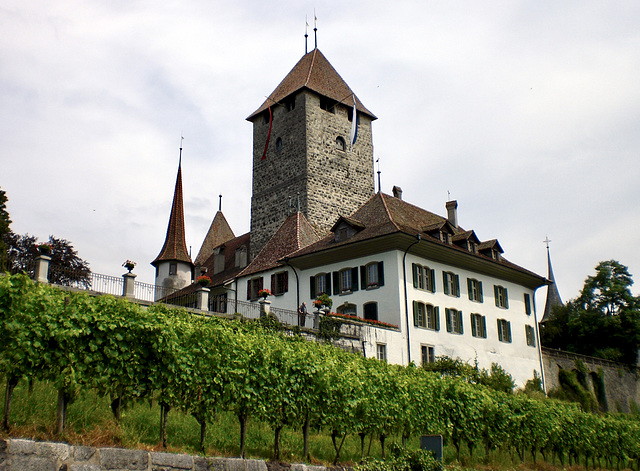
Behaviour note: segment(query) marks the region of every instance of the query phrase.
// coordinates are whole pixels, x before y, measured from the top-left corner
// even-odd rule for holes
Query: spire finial
[[[547,237],[549,236],[545,236],[545,240],[543,241],[546,245],[547,251],[549,251],[549,243],[552,241]]]
[[[380,158],[376,159],[376,163],[378,164],[377,177],[378,175],[378,193],[381,193],[381,175],[379,159]]]
[[[184,138],[181,132],[180,148],[179,151],[179,166],[181,166],[181,159],[183,147],[183,142]]]
[[[315,45],[315,49],[317,49],[317,17],[314,8],[314,35]]]
[[[219,195],[219,211],[221,211],[222,200],[222,196],[220,193]]]
[[[308,52],[308,26],[309,26],[307,17],[305,14],[305,36],[304,34],[305,40],[305,56]]]

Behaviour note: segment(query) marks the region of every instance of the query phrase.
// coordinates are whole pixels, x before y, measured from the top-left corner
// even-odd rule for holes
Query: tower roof
[[[185,226],[184,221],[183,198],[181,167],[181,161],[179,164],[170,217],[167,230],[166,238],[162,249],[157,257],[151,264],[157,266],[159,262],[168,261],[180,261],[188,263],[193,263],[187,249],[185,238]]]
[[[543,316],[540,322],[544,322],[549,320],[550,316],[554,307],[563,305],[555,281],[551,263],[549,249],[547,244],[548,266],[548,278],[549,282],[544,312]]]
[[[250,121],[270,106],[279,102],[298,90],[305,88],[348,106],[353,106],[353,97],[355,97],[357,110],[371,117],[372,121],[378,118],[366,108],[318,48],[304,55],[260,107],[246,119]]]
[[[216,247],[226,242],[235,238],[234,234],[226,219],[221,211],[218,211],[215,216],[212,222],[198,254],[195,260],[195,265],[203,265],[212,253]]]

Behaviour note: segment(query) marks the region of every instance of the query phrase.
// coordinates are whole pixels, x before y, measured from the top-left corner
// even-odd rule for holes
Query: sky
[[[250,230],[252,124],[246,121],[304,54],[305,17],[310,24],[309,51],[313,48],[314,8],[317,19],[317,45],[368,109],[380,118],[373,123],[374,156],[380,163],[382,191],[390,194],[394,184],[403,188],[403,200],[444,216],[448,196],[458,201],[458,222],[484,240],[497,238],[509,260],[542,275],[548,274],[545,239],[548,235],[555,278],[563,301],[574,298],[599,261],[614,259],[627,266],[638,283],[631,291],[640,292],[640,1],[458,1],[258,1],[4,0],[0,5],[0,187],[7,192],[12,231],[47,239],[50,234],[69,240],[94,272],[120,276],[125,259],[136,261],[138,281],[154,282],[153,259],[158,255],[165,238],[177,170],[181,135],[186,239],[195,259],[222,196],[222,210],[237,236]],[[537,293],[538,310],[543,310],[546,288]]]

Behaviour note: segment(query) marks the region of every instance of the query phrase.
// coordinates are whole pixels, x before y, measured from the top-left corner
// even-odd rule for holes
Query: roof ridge
[[[389,220],[397,230],[401,230],[400,226],[395,222],[387,205],[384,197],[382,196],[387,196],[392,197],[381,192],[379,192],[380,198],[383,204],[383,206],[386,212],[389,219]]]
[[[307,76],[304,83],[305,88],[308,85],[311,75],[313,68],[315,63],[316,53],[318,50],[316,47],[313,51],[313,53]]]

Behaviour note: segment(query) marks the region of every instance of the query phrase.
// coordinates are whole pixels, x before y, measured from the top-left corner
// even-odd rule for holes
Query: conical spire
[[[548,238],[545,242],[547,243],[548,267],[548,280],[551,282],[548,286],[547,296],[545,306],[544,313],[542,318],[540,322],[544,322],[550,318],[552,310],[555,306],[559,306],[563,305],[555,281],[551,263],[548,241],[549,242]]]
[[[155,266],[160,262],[165,261],[179,261],[189,263],[193,263],[187,249],[185,238],[185,232],[181,167],[181,159],[180,159],[175,187],[174,195],[168,227],[164,245],[160,253],[151,264]]]

